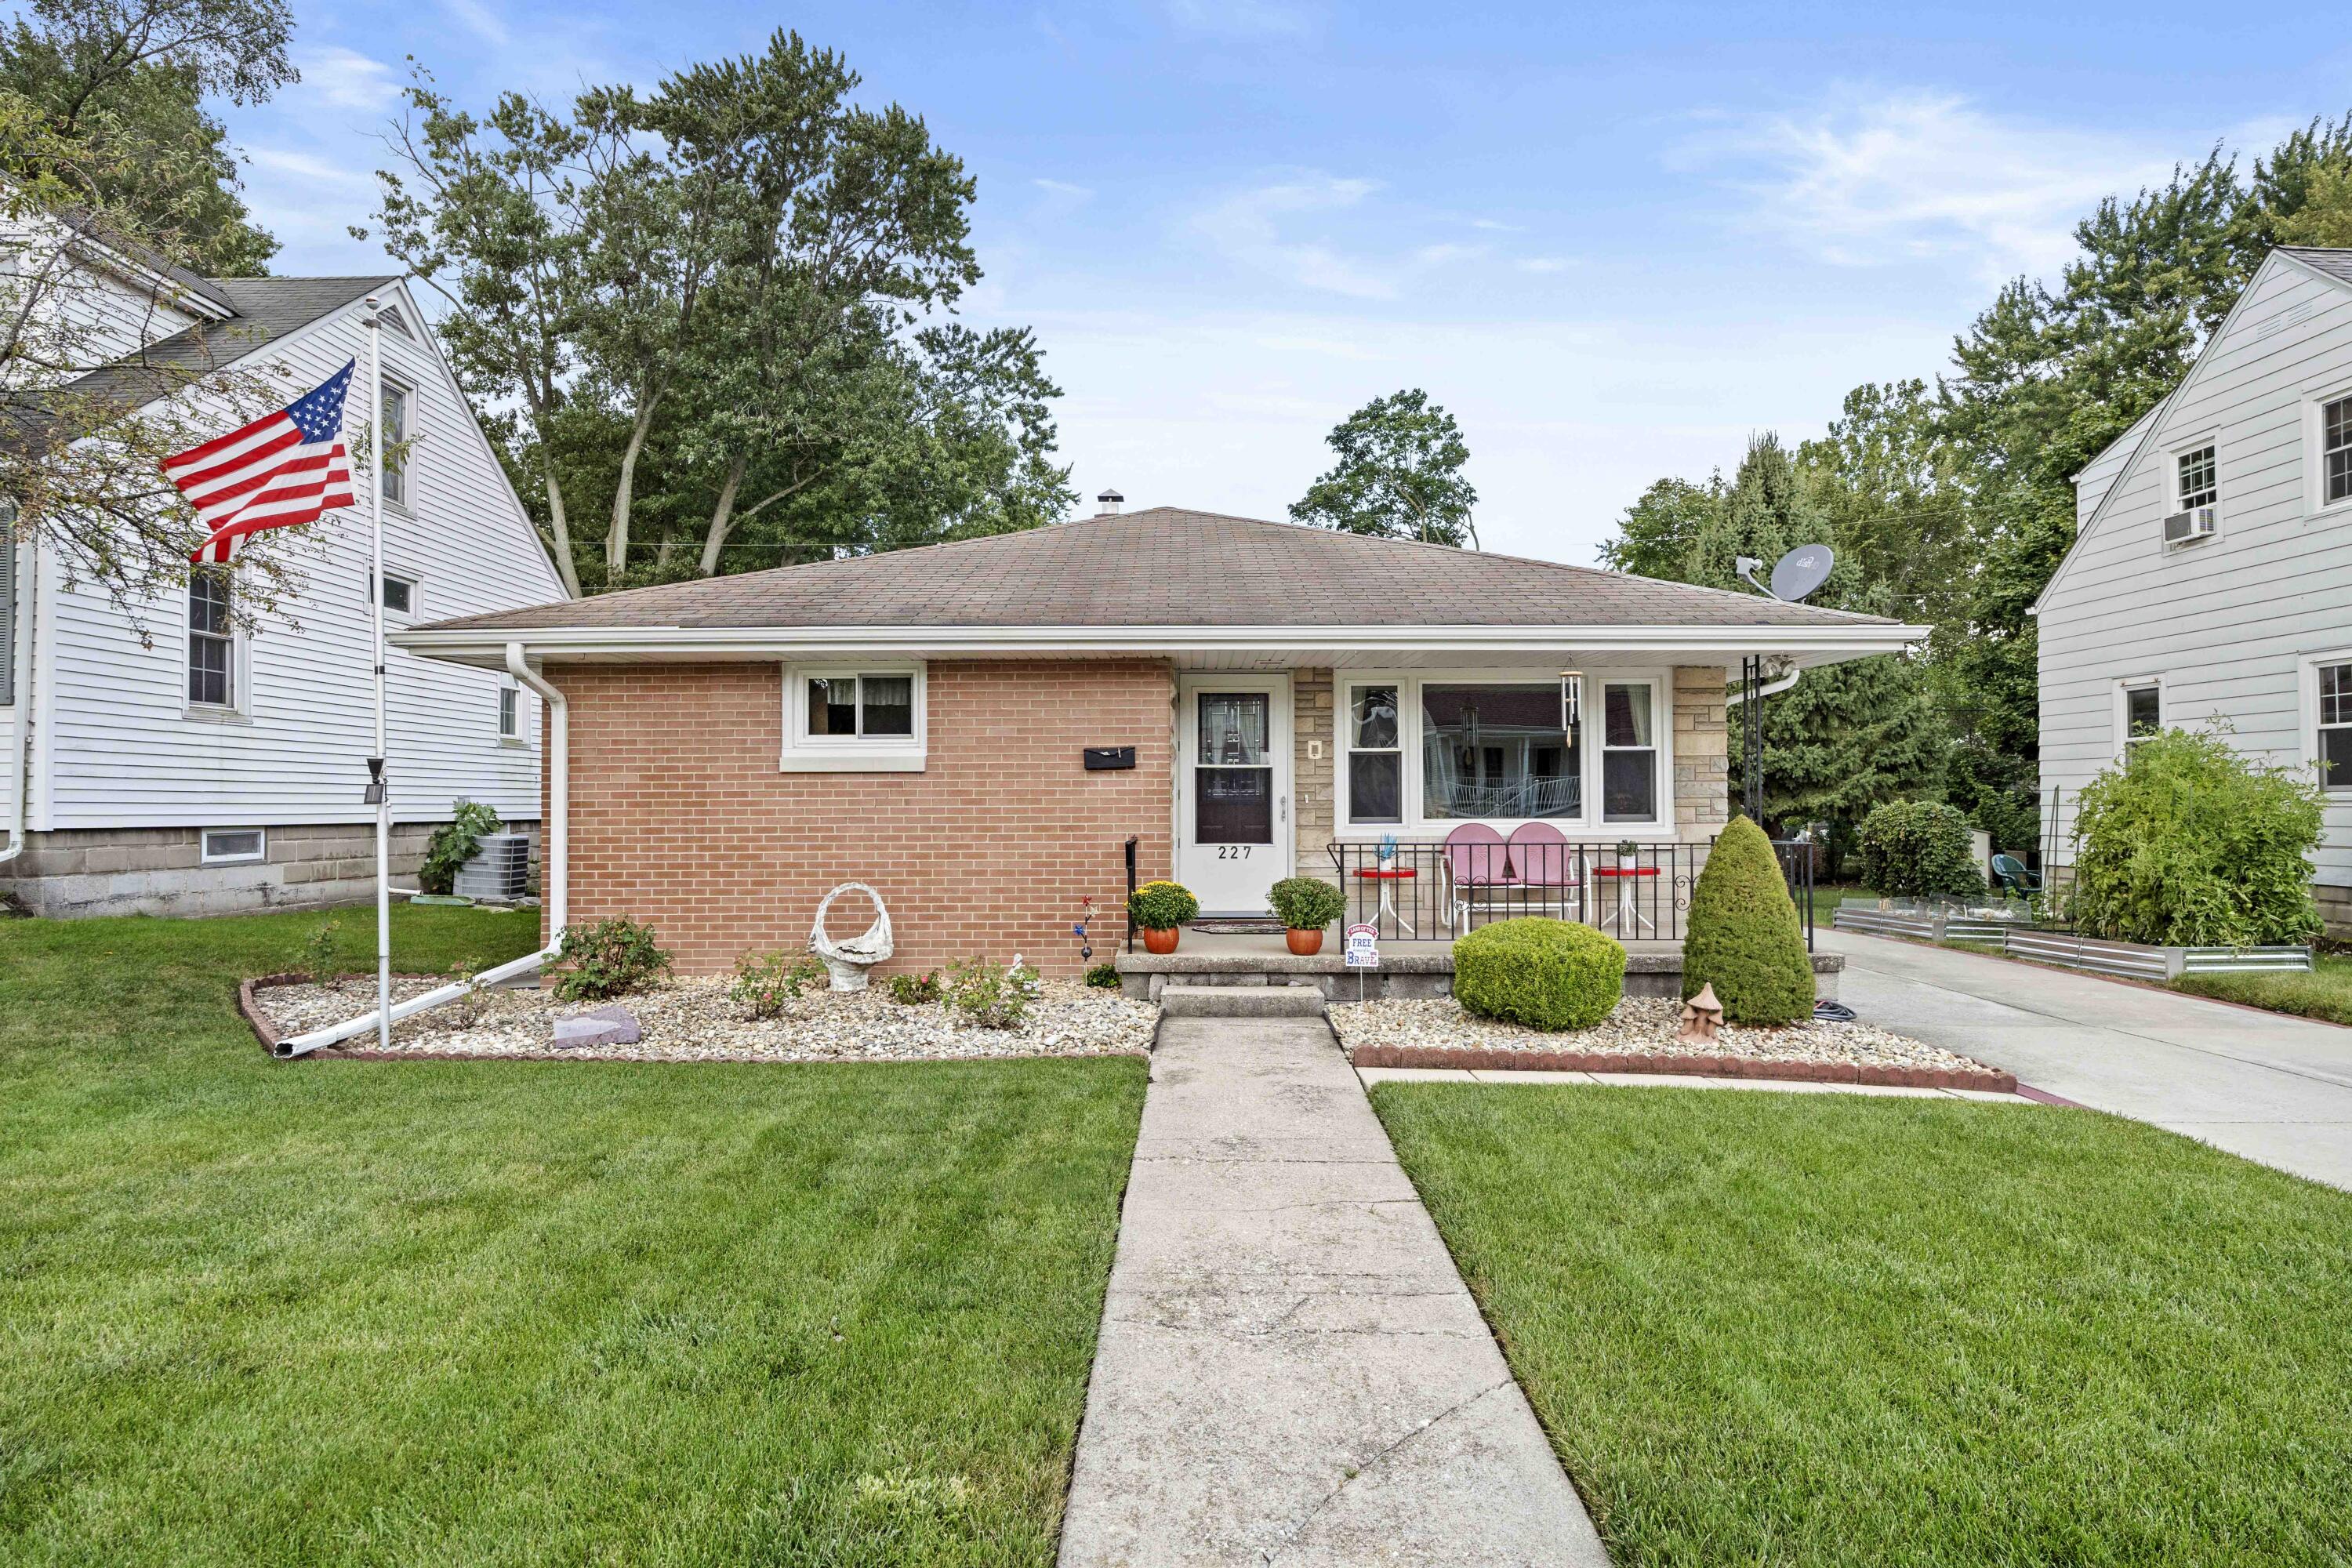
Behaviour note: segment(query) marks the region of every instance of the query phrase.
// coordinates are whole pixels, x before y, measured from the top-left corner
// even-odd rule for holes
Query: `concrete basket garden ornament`
[[[833,888],[820,903],[807,945],[824,963],[831,977],[830,990],[845,993],[866,990],[869,968],[889,958],[894,951],[893,931],[887,910],[877,891],[863,882],[847,882]],[[828,910],[843,894],[860,892],[871,901],[877,913],[873,924],[860,936],[845,941],[835,941],[827,931],[825,919]]]

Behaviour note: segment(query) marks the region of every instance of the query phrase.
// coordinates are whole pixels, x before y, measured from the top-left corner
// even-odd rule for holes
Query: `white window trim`
[[[2160,513],[2158,542],[2160,552],[2169,557],[2190,549],[2193,545],[2210,543],[2226,532],[2227,514],[2221,504],[2220,443],[2217,432],[2209,427],[2199,434],[2169,438],[2165,446],[2162,480],[2163,505]],[[2180,489],[2180,462],[2183,458],[2206,447],[2214,452],[2214,500],[2210,503],[2215,513],[2214,533],[2177,543],[2162,538],[2161,520],[2186,510]]]
[[[266,860],[268,853],[267,829],[260,827],[224,827],[200,829],[200,865],[214,866],[258,863]],[[227,854],[215,853],[212,847],[213,837],[215,833],[248,833],[256,834],[257,847],[252,852]]]
[[[194,701],[186,698],[194,628],[189,625],[187,595],[193,591],[193,584],[182,589],[180,620],[181,640],[177,675],[184,719],[212,722],[241,722],[250,720],[252,675],[249,640],[245,627],[232,616],[228,637],[231,646],[230,673],[231,702],[225,704]],[[232,606],[234,602],[234,581],[231,577]]]
[[[2299,751],[2304,763],[2315,775],[2319,760],[2317,742],[2318,720],[2318,671],[2321,666],[2352,662],[2352,647],[2344,647],[2301,655],[2298,675],[2300,731]],[[2352,805],[2352,777],[2322,783],[2331,810]]]
[[[504,745],[518,746],[524,744],[523,727],[523,699],[520,687],[510,679],[501,681],[497,698],[496,719],[499,741]],[[511,729],[506,728],[506,717],[509,708],[509,699],[515,724]]]
[[[1579,752],[1584,814],[1577,817],[1513,818],[1422,817],[1417,815],[1423,801],[1422,686],[1425,684],[1559,684],[1559,667],[1547,668],[1337,671],[1334,707],[1334,837],[1340,841],[1372,841],[1391,834],[1401,840],[1442,839],[1461,823],[1479,820],[1506,835],[1530,821],[1545,822],[1570,837],[1613,839],[1675,837],[1672,671],[1640,669],[1587,671],[1582,678]],[[1639,822],[1603,822],[1601,802],[1602,687],[1612,684],[1646,684],[1652,689],[1654,748],[1657,759],[1657,816]],[[1402,824],[1357,823],[1349,816],[1351,717],[1354,688],[1390,684],[1399,688],[1399,734],[1405,819]]]
[[[779,765],[781,772],[842,773],[924,772],[927,764],[928,721],[927,666],[923,661],[883,659],[791,663],[783,666],[782,738]],[[912,681],[913,732],[909,737],[812,736],[807,733],[807,689],[810,679],[873,675],[910,677]]]
[[[2352,495],[2331,503],[2325,500],[2324,410],[2328,404],[2352,397],[2352,384],[2335,384],[2305,395],[2303,423],[2304,472],[2306,521],[2324,517],[2334,518],[2352,510]]]
[[[409,446],[406,459],[400,470],[401,494],[396,499],[387,491],[383,502],[386,511],[412,519],[415,514],[415,494],[420,468],[417,458],[421,444],[417,431],[421,423],[421,404],[416,387],[404,378],[387,374],[382,378],[387,404],[391,394],[397,392],[404,399],[406,423],[401,438]],[[383,471],[389,476],[389,465],[383,465]]]
[[[2159,673],[2119,678],[2113,684],[2111,700],[2111,733],[2113,740],[2113,760],[2120,763],[2126,756],[2129,744],[2127,692],[2137,689],[2154,689],[2158,694],[2160,728],[2170,728],[2171,703],[2166,689],[2166,678]]]

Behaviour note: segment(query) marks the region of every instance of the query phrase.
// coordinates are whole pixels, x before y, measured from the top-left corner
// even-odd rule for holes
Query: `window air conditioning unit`
[[[2217,508],[2208,505],[2171,514],[2164,520],[2164,539],[2169,548],[2213,537],[2217,525]]]
[[[510,902],[527,896],[530,838],[525,833],[498,833],[481,837],[476,854],[459,868],[451,889],[457,896],[483,900]]]

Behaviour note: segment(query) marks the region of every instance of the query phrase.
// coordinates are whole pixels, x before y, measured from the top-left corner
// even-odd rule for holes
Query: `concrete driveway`
[[[2084,1105],[2159,1125],[2263,1163],[2340,1187],[2352,1188],[2352,1028],[2238,1007],[2176,993],[1903,941],[1822,930],[1820,945],[1848,959],[1839,995],[1867,1019],[2012,1071],[2026,1084]]]

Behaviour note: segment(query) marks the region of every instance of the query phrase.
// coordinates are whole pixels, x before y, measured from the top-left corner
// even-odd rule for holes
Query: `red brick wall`
[[[882,891],[894,924],[898,952],[885,970],[927,969],[977,953],[1002,962],[1018,952],[1047,974],[1075,974],[1081,967],[1070,929],[1082,893],[1096,898],[1095,961],[1108,959],[1124,930],[1124,840],[1136,836],[1142,879],[1170,875],[1171,671],[1155,662],[976,661],[929,665],[927,771],[917,773],[780,773],[782,674],[779,664],[553,666],[547,673],[570,699],[572,769],[570,917],[574,922],[621,914],[651,923],[682,973],[724,971],[746,950],[802,949],[822,894],[839,881],[865,880]],[[1135,770],[1086,773],[1080,753],[1088,745],[1135,745]],[[856,935],[872,917],[863,900],[844,899],[828,921],[835,935]]]

